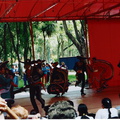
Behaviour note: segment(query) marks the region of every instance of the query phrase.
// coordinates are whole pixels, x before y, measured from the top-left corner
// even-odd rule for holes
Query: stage
[[[91,89],[87,89],[86,87],[85,91],[86,95],[85,96],[81,96],[80,91],[80,87],[75,87],[74,85],[70,85],[68,90],[63,96],[59,97],[55,97],[55,95],[53,94],[49,94],[43,90],[42,91],[42,96],[45,100],[46,101],[45,105],[49,105],[55,102],[55,101],[64,100],[70,100],[74,102],[74,106],[77,111],[77,106],[81,103],[83,103],[87,105],[88,107],[89,113],[96,113],[96,112],[100,107],[101,109],[101,99],[105,97],[111,98],[113,107],[116,107],[120,105],[120,96],[119,98],[120,90],[120,86],[114,87],[109,87],[105,89],[101,92],[99,92],[99,93]],[[26,108],[29,112],[33,109],[29,98],[29,92],[21,92],[23,93],[19,93],[15,95],[15,104],[13,105],[17,105],[18,104]],[[37,102],[38,104],[41,115],[44,115],[44,111],[41,107],[40,103]]]

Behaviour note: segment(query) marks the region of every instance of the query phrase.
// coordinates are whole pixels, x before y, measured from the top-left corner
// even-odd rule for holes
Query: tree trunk
[[[4,34],[3,38],[4,36],[3,41],[3,46],[4,50],[3,48],[4,56],[4,61],[8,60],[7,59],[7,53],[6,49],[7,51],[6,46],[6,23],[4,26]]]
[[[83,23],[81,29],[83,30],[79,30],[77,29],[77,25],[74,19],[73,22],[72,20],[75,32],[76,37],[75,38],[69,30],[66,22],[67,21],[63,21],[63,24],[65,32],[69,39],[71,40],[78,50],[78,51],[80,54],[81,55],[86,56],[86,46],[85,41],[86,43],[85,38],[85,36],[83,32],[80,31],[84,31],[83,26],[84,28]]]
[[[46,39],[45,32],[43,31],[44,43],[44,47],[43,45],[44,49],[44,55],[43,59],[46,60]]]
[[[63,24],[65,32],[69,39],[71,40],[78,50],[78,51],[80,54],[81,55],[82,54],[82,50],[80,44],[76,39],[70,32],[68,29],[66,21],[63,21]]]

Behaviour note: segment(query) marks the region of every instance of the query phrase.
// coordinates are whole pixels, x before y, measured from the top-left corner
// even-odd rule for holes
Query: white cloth
[[[84,115],[90,119],[95,119],[93,117],[86,115]],[[81,119],[82,116],[78,116],[74,119]]]
[[[96,113],[95,119],[108,119],[109,115],[108,109],[106,108],[102,109],[99,109]],[[112,117],[118,117],[118,110],[115,108],[110,108],[111,116]]]

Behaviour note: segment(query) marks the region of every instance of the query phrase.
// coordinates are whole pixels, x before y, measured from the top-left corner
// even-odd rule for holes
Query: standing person
[[[42,68],[42,63],[46,61],[44,60],[42,60],[38,59],[37,62],[37,68],[38,66],[41,70]]]
[[[15,75],[13,79],[14,85],[15,83],[18,87],[18,78],[17,74],[18,72],[16,70],[15,66],[13,64],[11,67],[11,70]],[[14,88],[13,87],[13,89],[14,89]]]
[[[102,104],[102,108],[98,110],[96,114],[95,119],[109,119],[118,118],[118,110],[116,108],[112,108],[112,103],[110,99],[108,98],[103,98],[101,102]]]
[[[28,85],[27,77],[25,72],[26,70],[25,69],[25,65],[23,71],[23,76],[24,86]]]
[[[17,65],[15,65],[15,73],[14,82],[18,87],[19,83],[19,78],[18,80],[19,76],[19,70]]]
[[[45,100],[42,98],[41,93],[41,86],[42,88],[41,78],[43,74],[41,74],[41,70],[37,65],[31,66],[31,62],[32,63],[30,59],[28,59],[24,62],[23,62],[25,65],[26,72],[25,70],[27,78],[30,88],[29,90],[30,94],[30,98],[32,105],[34,109],[30,111],[33,112],[39,113],[39,110],[35,100],[35,96],[37,100],[41,103],[43,109],[45,105]]]
[[[47,76],[46,80],[47,78],[47,82],[49,82],[50,74],[50,69],[51,69],[49,64],[47,62],[46,65]]]
[[[47,82],[47,69],[45,63],[42,63],[42,70],[44,74],[42,78],[42,83],[45,85]]]
[[[14,101],[12,98],[11,94],[11,90],[10,90],[12,85],[13,86],[14,86],[13,79],[13,75],[10,75],[8,72],[7,74],[9,74],[9,75],[6,75],[6,68],[6,66],[9,61],[5,61],[5,62],[0,63],[0,93],[1,97],[7,100],[7,103],[10,108],[12,103],[13,105]]]
[[[66,64],[64,63],[66,62],[61,62],[60,68],[63,69],[67,70],[68,69]]]
[[[79,59],[79,61],[75,63],[74,68],[72,68],[76,71],[76,75],[78,82],[77,80],[75,86],[76,86],[80,83],[82,82],[81,91],[81,95],[87,95],[84,93],[85,81],[85,76],[86,66],[85,59],[87,59],[81,56],[77,56],[77,59]]]

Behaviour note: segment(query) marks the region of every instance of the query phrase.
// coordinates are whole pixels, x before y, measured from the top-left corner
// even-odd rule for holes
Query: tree
[[[72,20],[75,34],[75,36],[72,34],[67,25],[67,22],[65,21],[63,21],[63,24],[65,32],[69,39],[71,40],[78,50],[80,55],[84,55],[82,56],[86,55],[87,51],[86,50],[86,41],[84,31],[85,30],[84,27],[85,26],[83,21],[80,21],[81,26],[79,30],[77,27],[77,24],[75,20]]]
[[[46,36],[50,37],[55,31],[55,22],[50,21],[48,22],[42,22],[44,23],[41,28],[43,34],[44,42],[44,59],[46,59]]]

